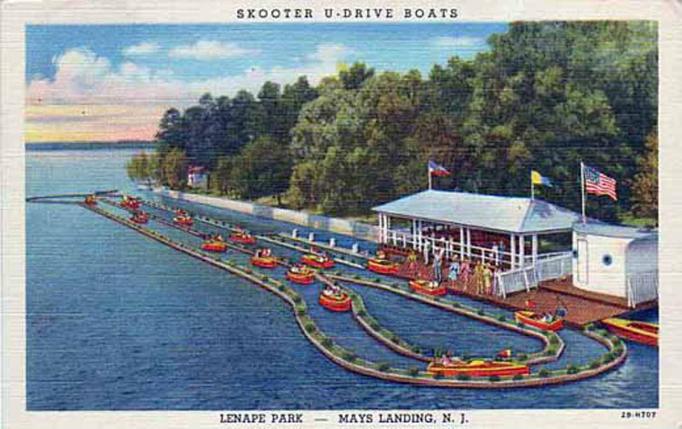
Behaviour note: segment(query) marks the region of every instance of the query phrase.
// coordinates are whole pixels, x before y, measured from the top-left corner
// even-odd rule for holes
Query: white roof
[[[522,197],[511,197],[447,191],[427,190],[373,208],[374,211],[398,217],[424,220],[437,223],[452,224],[508,233],[545,233],[570,231],[574,223],[580,219],[580,215],[572,211],[541,200]]]

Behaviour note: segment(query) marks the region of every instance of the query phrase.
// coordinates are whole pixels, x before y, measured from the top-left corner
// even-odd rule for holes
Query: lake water
[[[235,277],[146,238],[133,231],[74,205],[27,204],[27,288],[27,406],[29,410],[143,410],[351,409],[594,408],[634,408],[658,406],[658,350],[628,342],[630,353],[624,366],[599,377],[580,382],[543,388],[500,390],[437,389],[391,383],[353,374],[331,363],[302,336],[290,310],[279,298]],[[488,355],[511,345],[515,350],[534,351],[541,346],[537,341],[376,290],[353,287],[365,299],[369,312],[394,332],[423,347],[448,347],[460,353]],[[124,163],[137,150],[95,150],[27,151],[27,196],[111,189],[136,192],[125,173]],[[348,314],[331,314],[314,304],[318,290],[314,286],[301,291],[311,307],[311,315],[325,332],[363,357],[401,367],[420,364],[390,351],[363,332]],[[554,366],[588,362],[605,350],[573,331],[560,333],[568,345],[565,355]],[[265,232],[291,229],[289,225],[210,208],[192,208]],[[644,320],[659,320],[656,310],[637,315]],[[197,243],[190,237],[174,230],[175,238]],[[278,247],[278,254],[294,255]]]

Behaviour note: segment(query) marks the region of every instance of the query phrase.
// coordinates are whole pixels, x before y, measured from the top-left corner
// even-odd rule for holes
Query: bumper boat
[[[326,256],[314,254],[306,254],[301,257],[301,261],[302,263],[315,268],[324,269],[332,268],[335,264],[333,260]]]
[[[245,232],[235,232],[230,235],[230,240],[237,243],[244,244],[255,244],[257,239],[253,236]]]
[[[253,256],[250,261],[252,265],[263,268],[276,268],[278,265],[278,258],[271,256]]]
[[[449,377],[461,375],[466,375],[472,377],[509,376],[522,375],[527,375],[531,372],[528,366],[520,363],[500,361],[471,360],[466,362],[455,361],[446,364],[441,362],[432,362],[427,367],[427,372]]]
[[[379,274],[390,275],[394,275],[398,273],[399,264],[398,264],[387,259],[371,258],[368,262],[367,268],[371,271]]]
[[[293,266],[287,271],[286,276],[287,279],[295,283],[303,285],[309,285],[313,283],[315,279],[313,271],[305,267],[298,267],[297,271]]]
[[[143,212],[135,212],[130,219],[133,222],[139,224],[145,224],[147,223],[149,219],[149,215],[147,213]]]
[[[550,319],[545,319],[542,314],[530,311],[523,310],[515,312],[515,320],[520,323],[534,327],[542,330],[555,332],[561,330],[563,327],[563,319],[555,316]]]
[[[217,252],[221,253],[227,251],[227,245],[224,241],[216,239],[210,239],[203,242],[201,247],[203,251]]]
[[[193,224],[193,220],[191,216],[184,214],[185,215],[180,215],[176,216],[173,218],[173,222],[178,225],[185,226],[192,226]]]
[[[123,196],[123,198],[120,204],[120,206],[125,208],[132,209],[134,210],[139,208],[141,206],[141,202],[136,198],[131,196]]]
[[[344,292],[333,292],[326,288],[319,296],[319,303],[325,308],[331,311],[338,312],[345,312],[351,310],[351,299],[349,295]]]
[[[608,318],[601,321],[601,323],[607,327],[607,329],[619,337],[654,347],[658,347],[658,333],[659,329],[658,325],[653,323],[640,321],[615,318]]]
[[[94,195],[89,195],[85,197],[84,202],[86,205],[93,206],[97,204],[96,200]]]
[[[409,282],[409,285],[412,290],[416,292],[424,295],[435,296],[441,296],[446,295],[447,291],[445,284],[439,284],[428,280],[418,279],[414,279]]]

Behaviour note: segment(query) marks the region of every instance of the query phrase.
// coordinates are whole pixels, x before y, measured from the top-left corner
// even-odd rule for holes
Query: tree
[[[186,185],[187,173],[187,159],[184,151],[177,149],[172,149],[161,159],[161,167],[163,178],[163,183],[173,189],[183,189]]]
[[[375,72],[373,68],[368,68],[364,63],[356,62],[347,70],[343,70],[339,72],[339,77],[345,89],[350,90],[359,89],[362,85],[362,84],[373,76]]]
[[[656,131],[652,131],[647,137],[646,142],[646,153],[637,160],[638,172],[635,176],[632,182],[632,212],[637,216],[651,218],[658,222],[658,137]]]
[[[231,178],[234,189],[240,196],[251,199],[267,196],[274,196],[280,201],[281,194],[289,188],[289,178],[291,174],[291,160],[287,146],[280,143],[271,137],[267,136],[261,136],[244,147],[238,157],[235,158],[233,165],[239,167],[231,170]]]

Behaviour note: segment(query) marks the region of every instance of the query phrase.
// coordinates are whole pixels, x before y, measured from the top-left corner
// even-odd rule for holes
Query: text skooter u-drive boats
[[[319,303],[325,308],[331,311],[340,312],[345,312],[351,310],[352,303],[351,298],[348,294],[339,288],[327,286],[319,295]]]
[[[476,359],[464,362],[457,360],[449,362],[441,362],[437,361],[430,363],[427,367],[427,372],[448,377],[463,375],[474,377],[478,377],[528,375],[530,371],[529,367],[524,364],[513,362],[484,360]]]
[[[306,254],[301,257],[301,261],[302,263],[315,268],[324,269],[332,268],[336,264],[329,256],[311,253],[310,254]]]
[[[203,242],[201,248],[206,251],[213,252],[220,252],[218,253],[226,252],[227,248],[227,244],[224,241],[219,235],[215,237],[211,237]]]
[[[251,259],[251,264],[258,267],[265,268],[276,268],[278,265],[278,258],[272,256],[269,249],[259,249]]]
[[[543,314],[525,310],[515,312],[515,318],[517,322],[532,326],[545,331],[560,331],[563,327],[563,319],[559,317],[549,314]]]
[[[127,195],[124,195],[120,204],[122,207],[134,210],[140,208],[141,204],[140,200],[135,197]]]
[[[230,240],[237,243],[244,244],[255,244],[256,242],[256,238],[252,235],[244,231],[235,231],[237,232],[233,232],[230,236]]]
[[[611,332],[620,337],[644,344],[656,347],[658,346],[658,333],[659,329],[658,325],[653,323],[640,321],[615,318],[608,318],[601,321]]]
[[[418,293],[431,296],[441,296],[446,294],[447,290],[445,284],[440,284],[436,282],[422,279],[414,279],[409,282],[409,285],[412,290]]]
[[[389,275],[393,275],[398,274],[399,264],[388,259],[380,258],[371,258],[368,262],[367,266],[370,271],[380,274]]]
[[[135,212],[134,212],[130,219],[133,222],[139,224],[145,224],[149,221],[149,217],[148,213],[141,211],[137,211]]]
[[[309,285],[313,283],[315,279],[313,270],[310,269],[304,265],[300,264],[293,265],[287,272],[286,278],[291,281],[298,284],[305,285]]]

